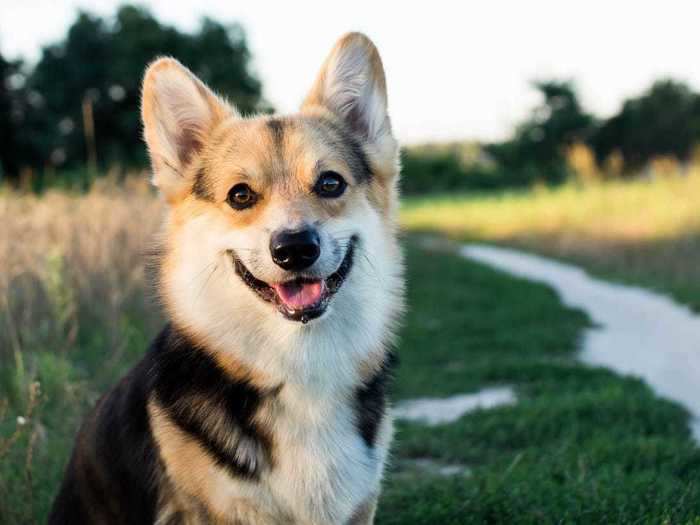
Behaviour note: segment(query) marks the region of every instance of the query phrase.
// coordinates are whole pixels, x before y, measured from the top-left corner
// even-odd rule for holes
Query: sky
[[[700,92],[700,50],[698,34],[700,3],[696,0],[619,0],[571,2],[553,0],[503,1],[405,1],[355,0],[351,2],[312,1],[276,2],[265,0],[155,0],[138,3],[149,8],[160,20],[184,30],[195,30],[204,14],[223,22],[238,21],[245,27],[254,59],[253,68],[262,79],[266,98],[281,112],[294,112],[309,88],[322,61],[338,37],[349,30],[363,31],[375,41],[384,61],[389,92],[389,105],[396,136],[405,143],[469,139],[496,140],[503,139],[539,100],[531,81],[552,78],[574,79],[585,107],[602,118],[617,112],[624,98],[642,93],[656,78],[671,77],[685,81]],[[5,57],[36,60],[43,45],[60,39],[80,8],[109,17],[121,2],[114,0],[0,0],[0,51]]]

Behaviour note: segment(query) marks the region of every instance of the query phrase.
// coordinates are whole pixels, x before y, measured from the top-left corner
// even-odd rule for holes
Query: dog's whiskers
[[[209,274],[200,288],[200,289],[196,296],[196,299],[200,299],[199,298],[204,290],[207,286],[210,280],[213,275],[217,270],[220,266],[218,264],[214,263],[214,267]]]

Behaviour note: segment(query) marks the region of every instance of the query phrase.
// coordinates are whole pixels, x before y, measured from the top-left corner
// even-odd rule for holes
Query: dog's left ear
[[[349,33],[339,40],[324,63],[310,92],[303,103],[302,110],[307,110],[320,106],[329,110],[345,122],[347,126],[367,143],[379,145],[386,139],[391,139],[391,127],[387,109],[387,94],[384,70],[378,51],[370,39],[361,33]]]
[[[227,117],[236,115],[235,109],[220,99],[202,82],[191,72],[176,60],[171,58],[160,58],[150,65],[145,74],[142,91],[142,116],[144,127],[144,135],[153,165],[153,181],[169,202],[174,202],[182,198],[189,190],[193,183],[189,168],[194,158],[199,154],[216,124]]]

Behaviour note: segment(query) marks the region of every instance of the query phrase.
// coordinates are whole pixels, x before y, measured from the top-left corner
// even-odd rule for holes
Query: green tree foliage
[[[469,190],[489,190],[527,186],[536,181],[554,183],[563,181],[568,174],[565,158],[566,149],[575,142],[585,140],[593,130],[594,118],[584,111],[578,99],[574,86],[571,82],[551,80],[533,83],[542,98],[542,102],[532,110],[527,119],[516,128],[511,139],[505,141],[484,146],[482,153],[473,153],[466,158],[460,154],[459,148],[409,148],[405,150],[402,159],[403,170],[402,189],[407,194]]]
[[[590,135],[594,121],[593,117],[584,111],[578,99],[574,86],[570,81],[551,81],[536,82],[534,86],[542,95],[542,103],[533,110],[528,118],[516,128],[513,138],[501,143],[489,145],[486,149],[494,158],[503,171],[509,173],[509,178],[514,185],[527,184],[536,179],[552,182],[558,182],[566,178],[565,149],[576,141],[584,141]]]
[[[32,70],[20,61],[9,61],[0,57],[0,177],[16,177],[25,166],[41,172],[47,168],[63,169],[83,165],[90,159],[84,124],[84,106],[92,110],[95,133],[95,152],[100,168],[111,165],[138,166],[146,163],[138,111],[140,84],[145,66],[157,56],[166,55],[177,57],[213,88],[233,101],[242,112],[270,111],[261,94],[261,82],[250,70],[250,53],[243,30],[238,24],[227,25],[205,18],[195,33],[185,33],[159,22],[144,8],[125,4],[112,17],[104,18],[81,11],[61,41],[45,47],[36,66]],[[684,83],[670,80],[657,81],[643,95],[626,100],[618,114],[599,122],[581,106],[572,81],[550,80],[533,83],[543,99],[505,142],[484,145],[482,154],[467,159],[454,149],[411,149],[404,151],[404,190],[409,193],[526,186],[536,181],[558,183],[568,176],[565,154],[571,144],[583,141],[593,149],[600,165],[614,152],[621,153],[627,173],[639,172],[654,156],[669,155],[685,162],[700,142],[700,96]]]
[[[6,60],[0,54],[0,122],[4,125],[0,125],[0,177],[5,169],[16,169],[13,163],[14,135],[12,128],[5,123],[15,122],[16,118],[14,114],[13,107],[11,84],[14,73],[14,65]]]
[[[493,190],[512,185],[512,181],[504,177],[504,173],[492,162],[482,154],[481,147],[478,143],[465,142],[439,145],[428,145],[403,148],[401,161],[402,167],[401,190],[407,194],[445,193],[467,189],[480,191]]]
[[[673,156],[682,161],[688,160],[694,147],[700,142],[700,96],[692,91],[686,84],[667,79],[655,82],[650,89],[638,97],[629,99],[623,105],[619,113],[603,123],[592,137],[591,142],[599,163],[615,151],[619,151],[623,156],[627,170],[639,170],[655,156],[664,155]]]
[[[27,117],[27,96],[25,86],[26,79],[22,72],[22,63],[18,61],[8,61],[0,55],[0,181],[5,173],[17,173],[20,168],[19,159],[29,156],[28,145],[16,131],[26,125]]]
[[[26,78],[22,102],[9,102],[20,107],[21,118],[8,116],[8,81],[0,95],[0,129],[17,137],[25,148],[14,155],[3,155],[1,159],[5,171],[10,175],[16,174],[20,166],[26,165],[38,168],[48,166],[63,167],[84,163],[88,155],[83,124],[83,104],[88,103],[92,108],[95,130],[97,157],[101,166],[117,163],[129,165],[143,164],[146,160],[141,138],[139,111],[140,82],[146,65],[156,57],[166,55],[176,57],[216,90],[230,99],[244,113],[268,109],[261,95],[261,83],[250,69],[250,54],[243,29],[238,25],[223,25],[205,17],[196,33],[189,34],[162,24],[143,8],[127,5],[119,8],[115,16],[107,19],[81,11],[62,41],[44,48],[40,60]],[[5,79],[14,74],[10,65],[3,61],[0,65],[0,71]]]

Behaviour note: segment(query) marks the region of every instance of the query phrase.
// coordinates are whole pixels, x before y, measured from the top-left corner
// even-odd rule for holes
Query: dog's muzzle
[[[298,277],[282,282],[269,284],[255,277],[246,267],[233,251],[230,251],[236,273],[246,285],[265,301],[274,305],[281,314],[287,319],[304,323],[321,316],[326,310],[331,299],[341,287],[352,269],[358,236],[352,236],[340,265],[336,271],[324,278],[317,279],[304,277]],[[308,268],[319,257],[320,248],[314,257],[312,246],[317,240],[306,231],[301,232],[284,232],[285,237],[271,240],[271,253],[276,264],[285,269],[285,264],[291,268],[297,267]],[[281,263],[276,261],[273,249],[280,249],[277,254]],[[312,262],[307,264],[312,258]]]

